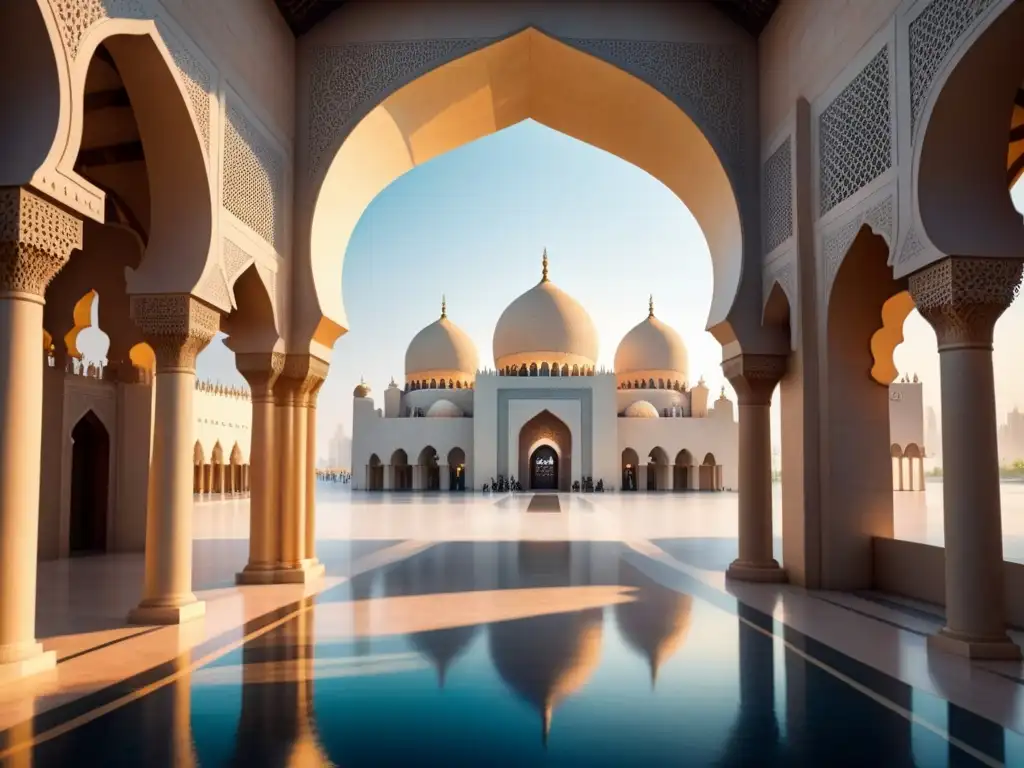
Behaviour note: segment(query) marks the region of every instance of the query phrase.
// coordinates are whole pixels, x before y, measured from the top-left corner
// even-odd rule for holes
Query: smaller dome
[[[470,337],[461,329],[449,320],[447,314],[446,300],[443,299],[440,318],[424,328],[415,336],[408,346],[405,359],[405,372],[407,379],[417,377],[433,378],[433,374],[444,376],[473,379],[478,365],[477,351]]]
[[[369,386],[365,382],[361,380],[359,384],[358,384],[353,391],[353,396],[357,398],[363,398],[369,396],[371,390]]]
[[[675,375],[685,383],[688,371],[688,354],[682,339],[676,331],[656,318],[654,314],[653,297],[650,298],[648,317],[628,332],[618,346],[614,360],[615,373],[621,375],[652,373],[656,377],[655,371]]]
[[[459,418],[464,416],[463,411],[456,405],[449,400],[441,399],[434,402],[426,411],[426,417],[445,418]]]
[[[659,418],[660,415],[656,407],[648,401],[640,400],[629,405],[625,410],[624,415],[631,418]]]

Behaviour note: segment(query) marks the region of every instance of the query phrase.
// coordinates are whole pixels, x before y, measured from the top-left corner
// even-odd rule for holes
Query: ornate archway
[[[550,460],[550,454],[546,452],[536,453],[544,446],[550,448],[556,456],[555,486],[547,489],[552,490],[570,491],[572,482],[572,436],[568,425],[550,411],[545,409],[526,422],[520,430],[517,469],[517,476],[527,490],[532,488],[531,481],[535,474],[534,457],[539,456],[546,462]],[[549,481],[548,473],[545,468],[541,473],[540,478],[546,485]]]
[[[557,452],[552,446],[545,443],[535,448],[529,458],[529,488],[533,490],[559,490],[559,457]]]

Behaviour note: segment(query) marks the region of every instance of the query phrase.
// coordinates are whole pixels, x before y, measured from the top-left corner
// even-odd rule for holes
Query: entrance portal
[[[530,489],[535,490],[559,490],[559,463],[558,456],[554,449],[546,444],[537,448],[530,457]]]
[[[69,552],[73,555],[106,552],[109,464],[109,438],[106,428],[91,409],[80,420],[72,432],[72,474]]]

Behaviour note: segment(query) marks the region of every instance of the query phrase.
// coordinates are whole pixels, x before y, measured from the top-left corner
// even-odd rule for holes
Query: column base
[[[935,650],[956,655],[974,660],[1020,661],[1022,657],[1021,649],[1007,634],[1000,638],[976,638],[951,631],[947,628],[943,628],[938,632],[928,637],[928,650]]]
[[[128,619],[129,623],[144,625],[175,625],[201,618],[205,615],[205,601],[194,600],[181,605],[147,605],[145,601],[129,612]]]
[[[726,573],[726,578],[731,580],[764,583],[782,583],[788,580],[785,572],[774,559],[762,564],[758,563],[745,562],[738,559],[731,563]]]
[[[309,583],[323,576],[325,572],[325,566],[314,558],[313,559],[300,561],[299,565],[287,566],[277,564],[270,568],[251,569],[247,566],[245,570],[236,574],[236,583],[240,585],[291,584],[304,584]]]
[[[266,566],[262,565],[258,566],[247,565],[241,572],[236,573],[235,581],[237,585],[264,585],[276,583],[275,576],[277,569],[272,566]]]
[[[54,669],[56,665],[56,653],[52,651],[44,651],[41,643],[33,643],[28,649],[18,646],[17,659],[5,660],[8,650],[0,647],[0,683],[7,683]]]

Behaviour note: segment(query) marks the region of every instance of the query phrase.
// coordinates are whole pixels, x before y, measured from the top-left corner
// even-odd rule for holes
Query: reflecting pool
[[[381,567],[252,622],[238,635],[213,641],[172,662],[38,717],[35,731],[54,734],[33,749],[33,765],[105,765],[384,766],[434,765],[943,766],[1015,764],[1024,754],[1019,735],[843,656],[721,592],[615,542],[524,541],[440,543],[392,565]]]

